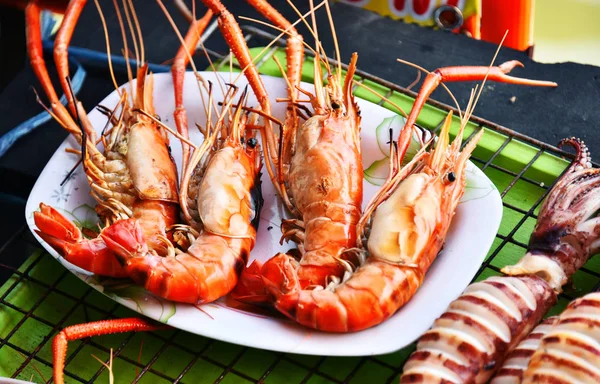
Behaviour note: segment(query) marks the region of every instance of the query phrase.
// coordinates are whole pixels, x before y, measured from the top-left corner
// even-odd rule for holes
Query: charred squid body
[[[462,295],[450,305],[448,309],[420,339],[417,345],[417,349],[410,357],[404,367],[400,383],[486,383],[508,351],[512,350],[521,338],[527,335],[547,311],[556,303],[556,299],[548,285],[542,280],[536,277],[493,277],[483,281],[470,285]]]
[[[595,292],[575,300],[559,315],[554,324],[540,341],[540,345],[532,357],[523,375],[523,384],[538,383],[574,383],[591,384],[600,382],[600,293]]]
[[[578,154],[574,164],[555,186],[541,208],[537,224],[530,239],[527,254],[515,265],[506,267],[501,271],[510,275],[535,274],[547,280],[554,290],[560,293],[563,286],[574,273],[585,264],[589,257],[600,250],[600,220],[597,216],[597,212],[600,208],[600,169],[591,168],[591,161],[588,149],[581,140],[574,138],[563,139],[559,145],[572,144],[577,150]]]
[[[491,382],[491,384],[518,384],[522,382],[524,373],[528,366],[532,356],[540,346],[542,338],[552,329],[552,327],[558,320],[558,316],[553,316],[543,321],[512,351],[501,368]]]

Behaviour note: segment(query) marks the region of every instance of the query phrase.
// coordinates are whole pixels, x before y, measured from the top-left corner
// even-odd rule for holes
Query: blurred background
[[[534,36],[534,42],[535,46],[533,58],[537,61],[544,62],[551,62],[571,61],[585,64],[600,65],[600,24],[598,20],[600,16],[600,0],[538,0],[535,5]]]
[[[594,0],[418,0],[339,0],[346,3],[362,7],[393,18],[428,26],[448,27],[452,29],[453,23],[462,24],[455,32],[465,32],[475,38],[496,43],[500,42],[507,28],[509,32],[504,45],[517,50],[528,51],[535,61],[551,63],[571,61],[583,64],[600,65],[600,0]],[[441,9],[447,10],[436,14]]]
[[[476,39],[499,43],[508,28],[509,32],[504,45],[514,49],[527,52],[534,60],[545,63],[570,62],[585,64],[600,65],[600,0],[425,0],[332,0],[342,2],[370,10],[385,16],[411,23],[448,29],[458,33],[465,33]],[[29,0],[0,0],[0,83],[0,91],[24,65],[25,55],[24,17],[22,10]],[[59,12],[67,6],[69,0],[36,0],[41,4],[51,10]]]

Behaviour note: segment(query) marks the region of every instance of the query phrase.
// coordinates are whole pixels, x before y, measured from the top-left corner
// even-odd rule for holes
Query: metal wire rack
[[[113,347],[115,365],[135,367],[135,373],[116,381],[147,382],[209,382],[220,383],[249,382],[258,383],[267,382],[332,383],[361,382],[368,377],[369,382],[397,382],[404,361],[412,351],[412,347],[389,355],[355,358],[322,357],[275,353],[237,346],[188,334],[177,329],[143,334],[130,334],[86,339],[79,342],[71,343],[65,371],[67,379],[73,382],[90,383],[98,379],[106,380],[106,368],[99,363],[90,371],[81,367],[95,363],[89,356],[90,351],[107,357]],[[50,348],[52,337],[65,326],[82,322],[136,315],[130,311],[106,298],[79,280],[43,251],[25,226],[0,251],[0,262],[17,249],[34,254],[11,278],[0,292],[0,312],[11,313],[13,321],[0,325],[0,362],[3,353],[17,353],[23,358],[9,367],[0,366],[13,377],[25,378],[34,377],[36,382],[40,382],[42,376],[51,383],[51,367]],[[512,216],[512,222],[503,225],[505,233],[499,233],[488,256],[476,275],[475,280],[499,272],[501,267],[495,263],[501,256],[512,252],[524,254],[526,240],[537,217],[535,213],[553,184],[545,185],[527,174],[533,165],[544,153],[572,159],[572,155],[552,146],[480,118],[474,117],[470,120],[482,128],[501,134],[505,139],[495,151],[485,158],[474,157],[470,159],[483,170],[502,175],[507,182],[497,186],[503,199],[505,217]],[[514,169],[497,163],[503,152],[512,142],[520,142],[536,149],[535,155],[520,169]],[[598,288],[600,284],[600,273],[594,268],[585,267],[579,272],[587,283],[580,291],[569,291],[561,296],[563,304],[578,295]],[[415,97],[415,93],[367,73],[358,71],[359,81],[372,81],[388,89],[387,97],[396,93]],[[262,46],[276,37],[255,27],[244,27],[247,44],[253,46]],[[536,196],[524,205],[510,198],[511,192],[529,187],[536,190]],[[208,53],[215,62],[227,63],[229,59],[209,49]],[[283,44],[279,41],[257,65],[261,66]],[[447,112],[455,108],[431,100],[429,104]],[[28,302],[19,302],[19,289],[27,286]],[[13,341],[24,333],[32,340],[27,345]],[[42,310],[49,302],[56,307],[50,317]]]

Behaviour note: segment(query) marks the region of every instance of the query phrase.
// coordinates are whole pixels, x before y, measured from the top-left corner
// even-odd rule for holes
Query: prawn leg
[[[60,83],[65,93],[68,103],[69,108],[74,117],[77,113],[76,110],[75,101],[71,92],[66,92],[69,88],[68,79],[70,75],[68,57],[68,48],[76,25],[81,13],[88,0],[73,0],[69,2],[63,18],[63,22],[56,36],[54,44],[54,60]]]
[[[485,79],[496,82],[521,85],[551,87],[556,87],[558,83],[547,81],[532,80],[530,79],[513,77],[508,75],[515,67],[523,67],[522,63],[516,60],[512,60],[497,66],[490,67],[486,66],[461,66],[445,67],[437,69],[429,73],[424,80],[421,88],[413,104],[412,108],[406,121],[405,127],[413,127],[426,101],[434,90],[442,83],[474,81],[481,81]],[[398,151],[401,158],[407,149],[410,142],[411,129],[403,129],[398,140]]]
[[[82,139],[81,130],[73,120],[68,111],[60,101],[50,79],[43,55],[40,18],[41,16],[41,10],[38,4],[34,0],[25,7],[27,48],[31,67],[35,74],[50,102],[50,107],[56,118],[59,122],[69,133],[73,135],[81,145]],[[70,13],[70,18],[75,17],[74,13]],[[81,2],[82,0],[76,0],[71,3]],[[60,68],[64,65],[56,65]]]
[[[174,117],[177,130],[185,139],[189,138],[188,123],[186,111],[183,102],[183,88],[186,68],[201,37],[213,16],[213,12],[209,9],[201,19],[193,21],[184,40],[185,44],[181,46],[176,55],[171,69],[174,89],[175,105]],[[182,140],[181,142],[182,148],[182,170],[186,171],[189,154],[189,144]]]
[[[151,321],[139,318],[125,318],[121,319],[106,320],[75,325],[65,328],[54,337],[52,346],[53,354],[53,379],[56,384],[64,384],[64,369],[67,351],[69,342],[89,337],[128,332],[144,332],[169,328],[168,327]]]

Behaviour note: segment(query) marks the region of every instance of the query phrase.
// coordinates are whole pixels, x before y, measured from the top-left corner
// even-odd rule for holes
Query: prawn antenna
[[[202,88],[208,91],[208,88],[203,77],[199,74],[194,61],[192,55],[186,47],[186,43],[172,17],[166,8],[161,0],[156,0],[159,6],[167,18],[180,42],[185,55],[186,55],[193,72],[196,78],[198,88],[200,92],[201,99],[203,103],[205,111],[205,114],[209,114],[208,110],[210,109],[211,105],[207,105],[205,98],[203,92],[201,92]],[[222,92],[225,92],[222,85],[217,75],[217,80],[221,88]],[[210,12],[204,17],[211,18],[212,16],[212,12],[208,11]],[[194,28],[194,24],[200,21],[194,20],[192,24],[191,28]],[[210,60],[209,55],[204,48],[205,55]],[[212,61],[211,64],[212,67]]]
[[[397,104],[390,99],[368,86],[359,81],[353,80],[354,84],[370,92],[380,98],[385,102],[391,105],[395,108],[406,118],[408,117],[408,114]]]
[[[129,59],[129,52],[127,38],[123,21],[121,13],[118,5],[116,0],[113,0],[113,5],[114,5],[118,20],[124,46],[123,56],[124,56],[126,63],[127,73],[129,81],[130,92],[133,96],[133,90],[132,81],[133,79],[131,67]]]
[[[112,58],[110,46],[110,40],[108,35],[108,31],[105,18],[102,10],[98,2],[98,0],[94,0],[96,6],[103,26],[103,30],[105,38],[106,44],[107,53],[109,69],[112,81],[116,91],[120,93],[120,91],[116,81],[115,75],[112,63]]]
[[[75,114],[76,122],[81,131],[82,136],[81,145],[81,162],[85,172],[86,170],[85,159],[87,156],[87,144],[88,146],[87,138],[87,134],[81,122],[78,105],[78,100],[77,100],[72,88],[72,84],[70,79],[67,75],[66,80],[68,85],[70,94],[74,102],[75,108]],[[72,176],[78,165],[77,163],[67,174],[63,181],[61,182],[60,186],[63,186],[68,179]]]
[[[136,61],[136,71],[140,70],[139,69],[139,65],[141,58],[137,40],[133,29],[133,24],[130,17],[129,8],[127,0],[122,0],[123,8],[128,29],[131,36],[134,48],[135,55]]]
[[[331,30],[337,59],[339,83],[343,82],[342,81],[342,73],[341,58],[339,46],[335,27],[332,15],[330,6],[328,0],[325,4],[326,9]]]
[[[296,12],[300,17],[300,19],[291,24],[290,27],[287,28],[277,36],[259,52],[246,67],[242,68],[241,72],[238,76],[234,81],[235,83],[243,75],[245,71],[249,66],[257,61],[268,50],[283,36],[287,33],[289,33],[290,29],[294,27],[301,22],[304,22],[312,33],[312,31],[309,26],[305,19],[305,17],[309,15],[319,8],[325,4],[329,0],[324,0],[316,7],[304,15],[302,15],[298,9],[288,0],[288,3],[293,7]],[[262,23],[270,27],[277,28],[267,23]],[[245,19],[252,20],[247,18]]]
[[[465,111],[465,116],[461,117],[461,124],[459,130],[455,139],[452,145],[456,150],[461,147],[463,133],[466,126],[474,111],[476,105],[479,99],[489,74],[494,63],[505,40],[508,33],[507,29],[501,41],[498,46],[494,55],[488,67],[488,70],[480,86],[472,89],[467,107]]]
[[[440,84],[447,92],[452,99],[455,104],[459,114],[459,116],[462,120],[462,112],[459,104],[457,100],[453,94],[447,86],[442,82]],[[412,67],[416,69],[425,73],[430,74],[431,72],[424,68],[414,63],[398,58],[397,61],[401,63]]]

